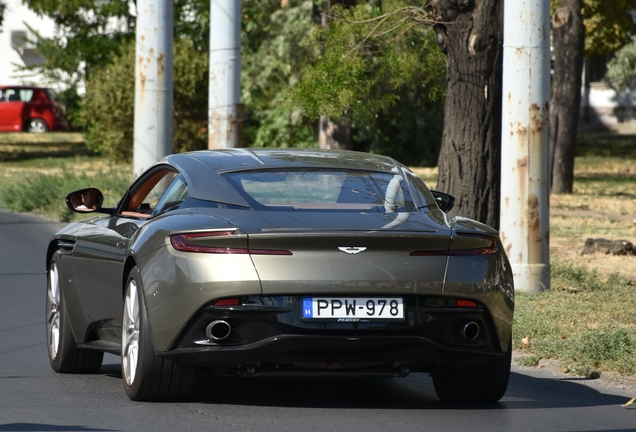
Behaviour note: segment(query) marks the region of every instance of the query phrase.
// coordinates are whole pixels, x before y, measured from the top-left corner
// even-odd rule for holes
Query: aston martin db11
[[[89,218],[65,227],[52,237],[47,253],[46,331],[51,368],[60,373],[94,373],[100,369],[104,351],[120,355],[124,389],[130,399],[152,401],[183,399],[191,392],[198,369],[207,368],[219,375],[243,376],[329,374],[406,376],[413,371],[431,374],[438,397],[445,401],[498,401],[506,391],[510,369],[514,289],[510,266],[496,230],[450,212],[455,198],[429,189],[417,175],[391,158],[364,153],[331,150],[231,149],[169,155],[152,166],[133,183],[115,207],[103,207],[104,193],[92,187],[67,194],[68,208]]]

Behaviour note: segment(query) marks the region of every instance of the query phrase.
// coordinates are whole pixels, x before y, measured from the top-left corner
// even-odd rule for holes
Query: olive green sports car
[[[92,187],[66,195],[68,208],[91,217],[71,224],[54,235],[47,250],[48,281],[46,307],[47,342],[51,368],[60,373],[90,373],[100,370],[104,351],[121,355],[124,390],[130,399],[151,401],[183,399],[191,391],[198,368],[210,368],[220,375],[253,376],[284,374],[352,374],[406,376],[411,372],[430,373],[439,398],[449,401],[497,401],[504,395],[510,372],[514,289],[510,266],[496,230],[475,221],[450,214],[455,198],[429,189],[418,176],[391,158],[363,153],[329,150],[231,149],[177,154],[166,157],[139,176],[114,208],[103,208],[103,193]]]

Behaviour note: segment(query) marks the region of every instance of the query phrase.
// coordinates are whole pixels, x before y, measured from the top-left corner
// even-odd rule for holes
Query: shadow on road
[[[200,371],[195,389],[189,402],[209,404],[279,407],[373,409],[413,409],[492,410],[591,407],[623,404],[627,401],[625,397],[603,393],[582,383],[582,379],[539,378],[519,373],[512,372],[507,393],[499,403],[487,404],[461,404],[440,402],[436,395],[429,375],[415,373],[406,378],[364,377],[259,377],[255,378],[219,377],[208,371]],[[102,366],[99,374],[121,380],[121,368],[117,363]]]

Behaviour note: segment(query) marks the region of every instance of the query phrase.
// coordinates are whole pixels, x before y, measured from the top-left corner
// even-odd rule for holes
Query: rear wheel
[[[442,401],[453,402],[495,402],[501,399],[506,391],[509,379],[511,362],[512,346],[511,342],[505,357],[479,364],[469,365],[432,376],[436,393]]]
[[[27,127],[27,132],[40,133],[46,132],[50,129],[48,125],[43,119],[36,118],[29,120]]]
[[[46,326],[48,353],[51,366],[58,373],[95,373],[100,369],[103,357],[103,352],[78,348],[72,332],[61,288],[60,277],[60,263],[59,254],[55,253],[50,263],[48,273],[46,305]]]
[[[122,350],[121,355],[123,382],[125,391],[130,400],[147,401],[179,400],[188,396],[193,388],[195,373],[195,368],[191,365],[176,364],[170,360],[156,357],[155,353],[138,269],[134,267],[131,271],[126,284],[122,322]]]

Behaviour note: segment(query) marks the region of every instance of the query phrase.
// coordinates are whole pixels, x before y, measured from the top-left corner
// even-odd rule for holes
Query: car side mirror
[[[447,213],[454,207],[455,199],[452,195],[437,191],[431,190],[432,195],[433,195],[438,206],[444,213]]]
[[[102,206],[104,197],[101,191],[95,188],[86,188],[69,193],[65,198],[67,206],[72,211],[80,213],[87,213],[99,210]]]

